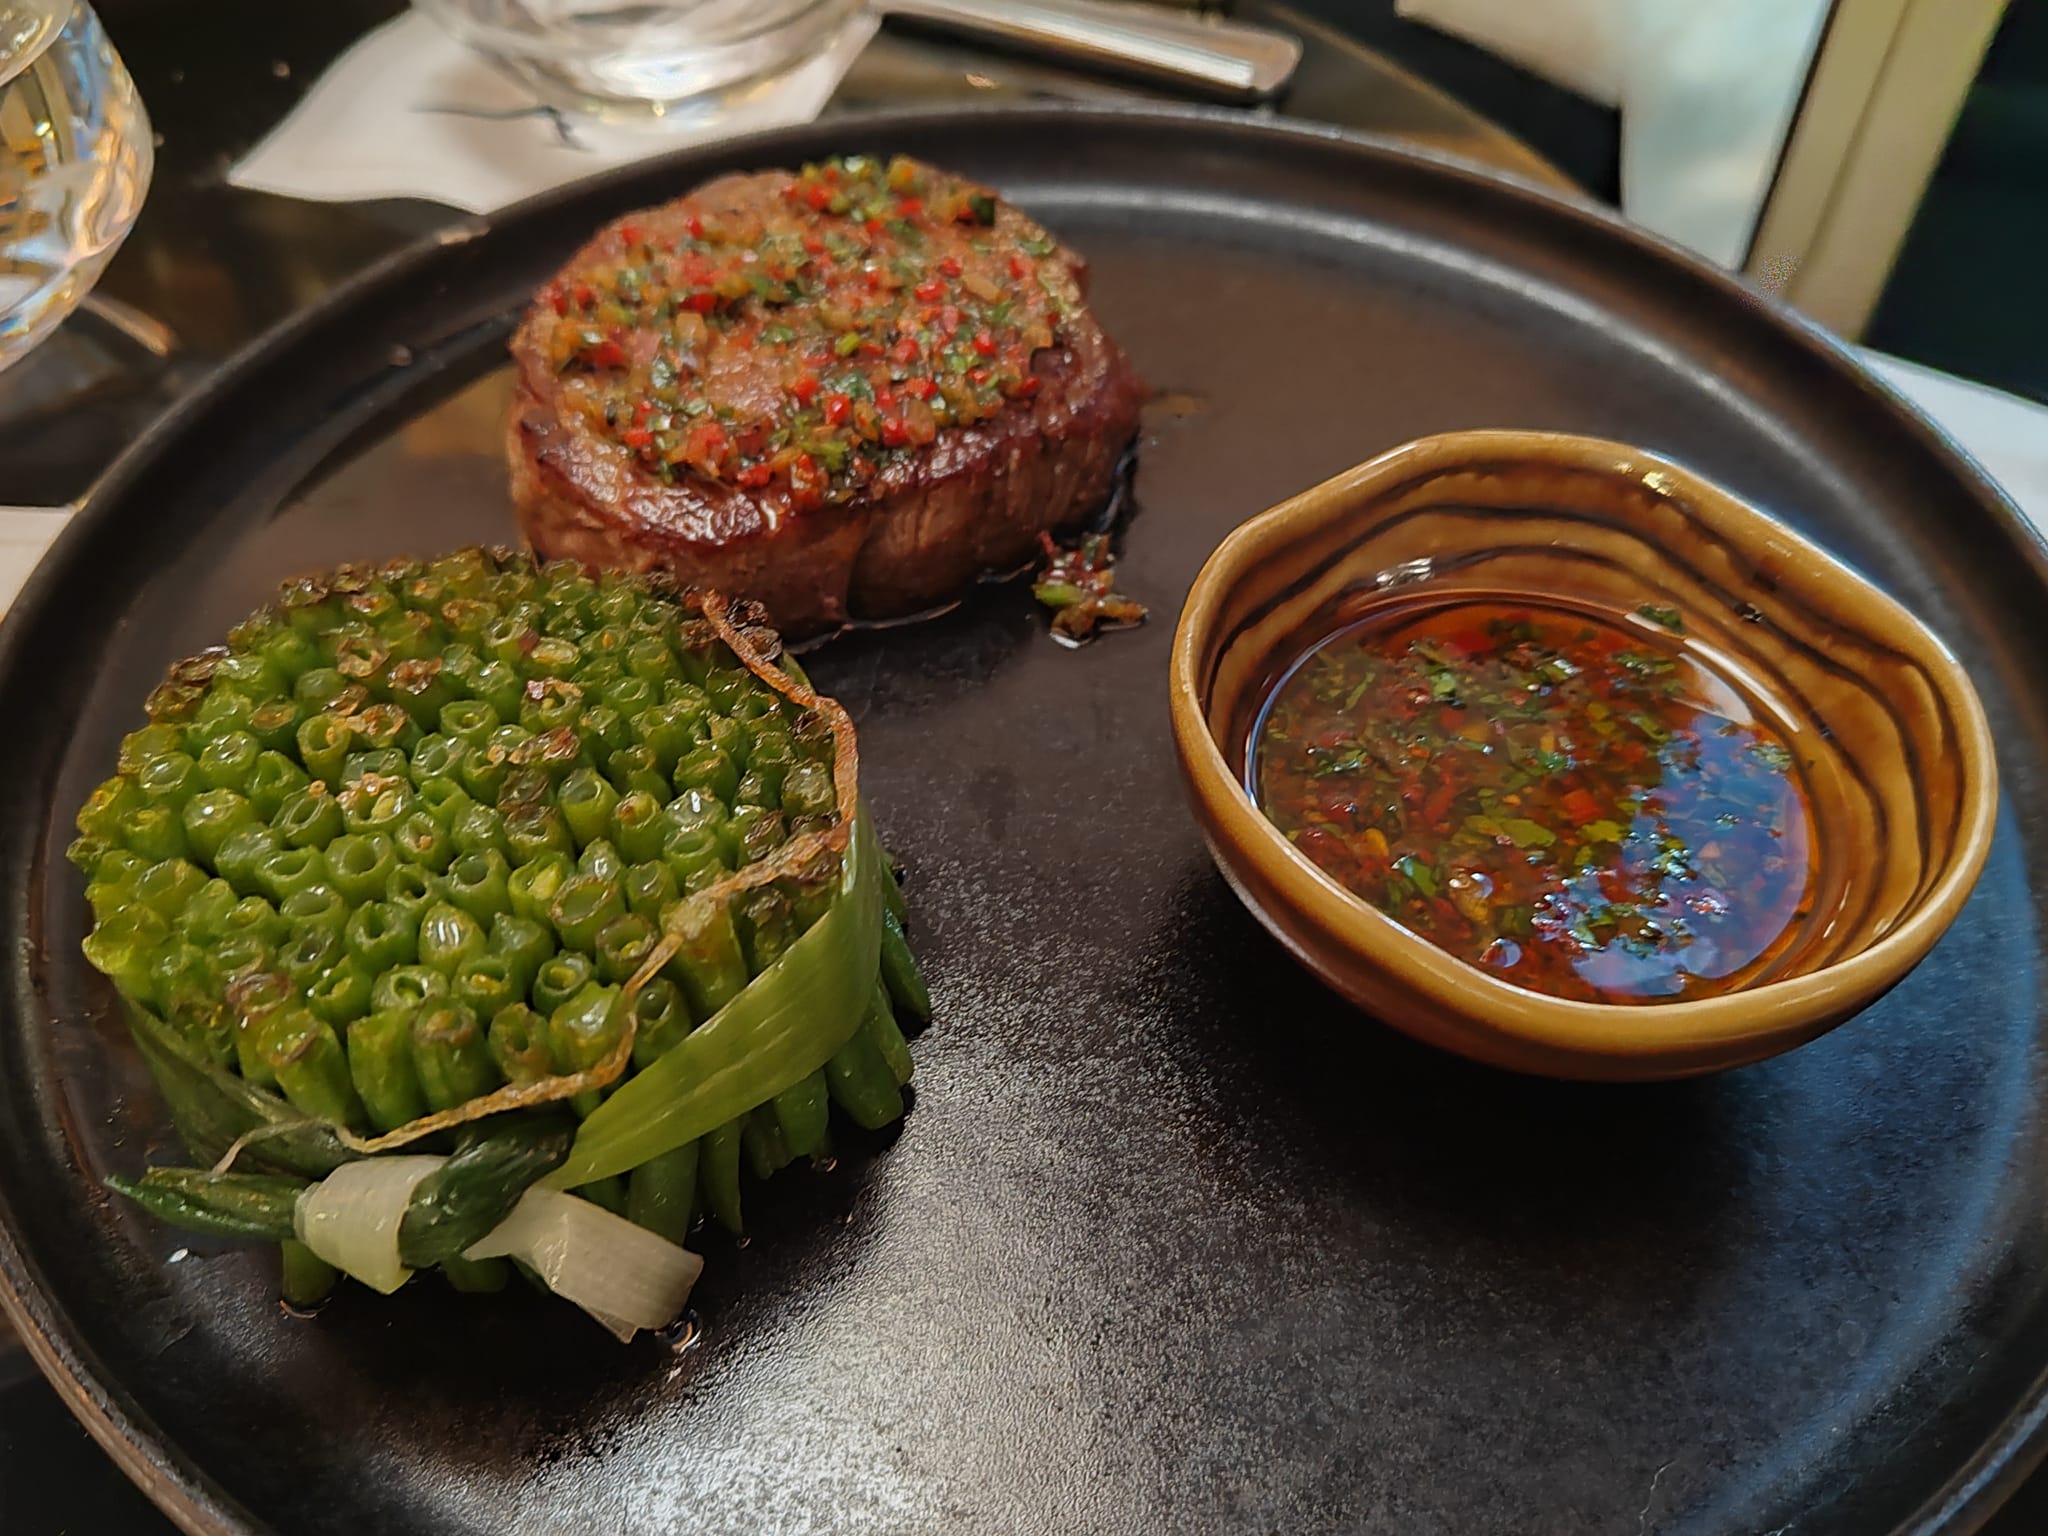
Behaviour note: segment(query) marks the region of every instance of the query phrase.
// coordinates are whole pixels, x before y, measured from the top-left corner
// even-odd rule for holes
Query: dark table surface
[[[232,352],[371,261],[460,217],[442,205],[406,200],[321,205],[232,188],[226,170],[279,121],[334,57],[371,27],[404,9],[390,0],[325,0],[325,4],[278,6],[271,0],[103,0],[98,8],[137,81],[159,135],[155,179],[146,211],[85,312],[0,381],[0,504],[55,507],[78,499],[124,444]],[[96,1449],[0,1324],[0,1528],[10,1536],[154,1535],[172,1529]],[[1238,13],[1292,27],[1307,43],[1302,69],[1282,109],[1294,115],[1401,137],[1532,179],[1570,188],[1571,178],[1485,118],[1326,23],[1272,6],[1238,6]],[[883,33],[854,66],[827,111],[953,100],[1146,97],[1149,92],[960,47]],[[2048,1527],[2048,1480],[2038,1478],[1992,1527],[1988,1536],[2028,1536]],[[1346,15],[1345,5],[1316,4],[1323,15]]]

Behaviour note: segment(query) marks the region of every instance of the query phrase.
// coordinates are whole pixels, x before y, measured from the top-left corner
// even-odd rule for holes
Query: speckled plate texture
[[[1749,293],[1588,210],[1387,146],[1251,119],[1044,112],[845,121],[690,154],[518,209],[385,265],[241,362],[122,463],[0,629],[0,852],[9,1001],[0,1025],[0,1288],[43,1365],[127,1469],[192,1531],[331,1536],[824,1532],[960,1536],[1350,1532],[1389,1536],[1923,1536],[1972,1530],[2037,1454],[2048,1352],[2048,1192],[2039,919],[2028,873],[2048,862],[2048,708],[2039,642],[2048,564],[2011,509],[1939,436],[1832,348]],[[189,1241],[110,1203],[97,1179],[173,1152],[156,1101],[77,945],[87,912],[61,851],[70,818],[165,662],[215,638],[290,571],[511,535],[499,442],[503,343],[521,298],[600,221],[716,174],[845,150],[908,151],[997,184],[1090,258],[1097,311],[1160,394],[1145,425],[1124,583],[1157,618],[1076,653],[1058,648],[1020,586],[987,587],[931,623],[838,638],[808,661],[860,722],[865,791],[908,872],[915,933],[938,999],[905,1127],[749,1196],[750,1242],[707,1237],[694,1345],[619,1345],[545,1297],[343,1293],[313,1322],[278,1313],[271,1257]],[[1294,965],[1225,888],[1183,804],[1168,730],[1166,677],[1173,616],[1211,549],[1242,518],[1402,440],[1477,425],[1568,429],[1639,444],[1726,484],[1865,572],[1929,623],[1973,675],[1998,743],[2003,809],[1979,887],[1934,953],[1876,1006],[1798,1053],[1710,1078],[1655,1086],[1570,1085],[1499,1074],[1411,1042],[1348,1007]]]

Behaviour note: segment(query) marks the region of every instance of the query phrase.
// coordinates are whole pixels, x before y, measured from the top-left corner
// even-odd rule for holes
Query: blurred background
[[[2048,219],[2048,4],[2040,0],[1445,0],[1309,0],[1308,4],[1521,137],[1594,194],[1617,203],[1634,218],[1752,277],[1852,340],[2038,400],[2048,401],[2048,301],[2035,274]]]

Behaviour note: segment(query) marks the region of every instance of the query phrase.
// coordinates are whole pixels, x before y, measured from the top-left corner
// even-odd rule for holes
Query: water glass
[[[80,303],[126,236],[142,205],[153,163],[151,128],[132,81],[91,8],[80,0],[0,0],[0,369],[20,359]]]
[[[730,96],[792,70],[827,50],[861,7],[860,0],[414,0],[455,36],[522,81],[549,105],[620,122],[680,114],[700,118]]]

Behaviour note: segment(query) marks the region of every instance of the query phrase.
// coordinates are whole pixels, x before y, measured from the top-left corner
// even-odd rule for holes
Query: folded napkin
[[[0,615],[9,606],[47,550],[71,519],[74,508],[21,508],[0,506]],[[0,1333],[0,1344],[4,1344],[5,1335]]]
[[[420,13],[411,11],[365,36],[337,59],[281,124],[228,172],[237,186],[319,202],[415,196],[483,214],[568,181],[678,148],[751,131],[810,121],[818,114],[875,30],[872,16],[855,20],[829,51],[791,73],[693,117],[685,112],[639,126],[601,123],[548,108]]]

